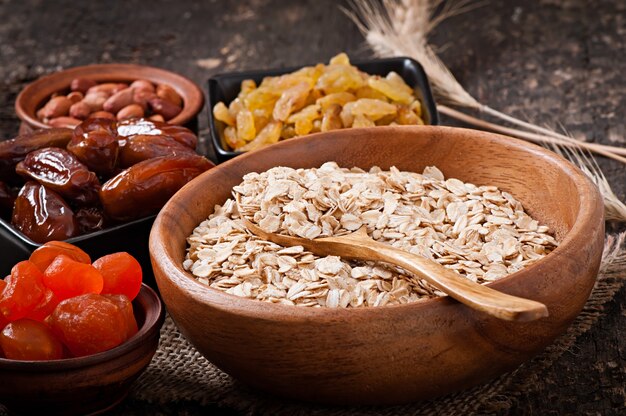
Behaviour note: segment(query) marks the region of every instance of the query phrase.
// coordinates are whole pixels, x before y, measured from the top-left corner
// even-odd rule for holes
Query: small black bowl
[[[126,251],[138,260],[145,272],[144,282],[153,288],[158,290],[151,272],[147,273],[151,268],[148,247],[148,237],[156,215],[147,217],[94,232],[64,240],[79,247],[89,254],[92,260],[113,252]],[[2,252],[0,259],[0,278],[10,274],[11,269],[17,262],[28,259],[31,253],[42,245],[33,241],[17,230],[7,221],[0,219],[0,248]]]
[[[258,85],[266,76],[277,76],[292,72],[302,67],[293,67],[280,69],[249,71],[245,72],[217,74],[208,80],[208,97],[209,127],[212,145],[219,163],[223,162],[243,153],[236,151],[227,150],[223,144],[212,111],[214,106],[221,101],[227,105],[236,98],[240,91],[241,81],[252,78]],[[423,67],[416,61],[407,57],[392,58],[372,60],[353,63],[358,69],[372,75],[386,76],[389,72],[394,71],[400,75],[409,86],[413,88],[422,105],[425,124],[435,125],[439,123],[438,115],[427,77]]]

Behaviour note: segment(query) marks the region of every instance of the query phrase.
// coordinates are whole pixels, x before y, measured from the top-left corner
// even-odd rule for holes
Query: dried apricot
[[[122,294],[132,301],[135,298],[141,289],[142,275],[142,268],[138,261],[132,256],[124,251],[103,256],[93,263],[93,267],[100,272],[103,278],[103,286],[101,294]]]
[[[9,323],[0,333],[0,346],[6,358],[16,360],[31,360],[35,361],[46,360],[54,360],[63,358],[63,347],[61,343],[55,336],[48,326],[44,323],[28,319],[22,319]]]
[[[125,336],[125,340],[130,338],[138,332],[138,328],[137,323],[135,318],[131,301],[125,295],[121,294],[108,294],[103,296],[118,306],[124,317],[124,322],[126,331]]]
[[[47,320],[53,332],[74,355],[78,357],[93,354],[111,349],[119,345],[125,341],[128,332],[124,313],[114,302],[101,295],[95,294],[86,294],[68,299],[61,302]]]
[[[9,321],[14,321],[23,318],[33,311],[45,294],[45,290],[42,273],[36,265],[29,261],[23,261],[18,263],[12,268],[10,277],[4,280],[6,285],[0,296],[0,314]]]
[[[37,321],[44,321],[54,310],[59,303],[59,299],[55,295],[53,291],[47,288],[46,288],[43,296],[39,303],[30,311],[26,317],[27,319],[31,319]]]
[[[50,241],[37,248],[31,255],[29,259],[34,264],[44,273],[47,268],[58,255],[63,254],[71,258],[76,261],[83,263],[90,264],[91,260],[88,254],[78,247],[68,243],[60,241]]]
[[[101,292],[103,287],[103,278],[99,271],[90,264],[81,263],[64,254],[59,254],[53,261],[46,270],[43,277],[43,283],[52,291],[59,300],[64,300],[73,297],[89,293],[97,294]]]

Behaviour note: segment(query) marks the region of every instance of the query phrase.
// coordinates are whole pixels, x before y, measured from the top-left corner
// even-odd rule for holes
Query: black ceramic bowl
[[[145,271],[151,270],[148,247],[148,237],[156,215],[147,217],[94,232],[74,237],[64,241],[79,247],[89,254],[92,260],[113,252],[126,251],[137,259]],[[33,251],[42,245],[33,241],[17,230],[7,221],[0,219],[0,248],[2,252],[0,259],[0,276],[5,276],[9,274],[13,265],[20,261],[27,259]],[[151,273],[146,273],[145,282],[152,287],[157,288]]]
[[[208,80],[208,99],[209,127],[211,140],[218,162],[222,162],[232,158],[243,152],[228,150],[223,143],[218,130],[216,121],[213,116],[213,108],[220,100],[227,105],[236,98],[240,91],[241,81],[252,78],[258,85],[266,76],[277,76],[296,71],[301,66],[281,69],[251,71],[236,73],[227,73],[216,75]],[[400,75],[408,85],[414,89],[416,95],[422,104],[424,120],[426,124],[435,125],[439,123],[436,107],[430,88],[427,77],[421,65],[416,61],[407,57],[392,58],[372,60],[353,63],[358,69],[372,75],[386,76],[389,72],[394,71]]]
[[[157,349],[161,327],[164,321],[165,310],[157,294],[146,285],[142,285],[140,293],[133,301],[133,307],[139,330],[134,336],[119,346],[107,351],[83,357],[46,361],[19,361],[0,358],[0,403],[6,406],[12,414],[27,415],[74,415],[99,414],[121,402],[127,394],[131,385],[147,367]]]

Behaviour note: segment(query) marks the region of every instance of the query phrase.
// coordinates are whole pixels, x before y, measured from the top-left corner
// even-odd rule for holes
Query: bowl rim
[[[139,329],[137,333],[120,345],[109,350],[81,357],[70,358],[55,360],[38,361],[30,360],[15,360],[4,358],[0,358],[0,371],[6,370],[32,372],[40,372],[63,371],[71,369],[78,369],[92,366],[117,359],[136,349],[146,342],[154,333],[159,331],[165,316],[165,310],[162,302],[154,290],[143,282],[138,296],[133,301],[144,307],[145,316],[145,320],[143,324]]]
[[[150,71],[150,73],[174,80],[181,85],[186,85],[191,94],[182,94],[182,90],[174,85],[169,85],[176,90],[183,99],[183,107],[181,113],[166,122],[173,125],[184,125],[200,112],[204,105],[204,95],[200,87],[194,82],[183,75],[161,68],[145,65],[121,63],[112,63],[108,64],[94,64],[72,67],[42,76],[24,87],[17,96],[15,103],[15,111],[18,117],[33,128],[50,128],[52,127],[36,119],[34,111],[30,111],[23,105],[24,97],[37,90],[44,88],[49,82],[68,75],[76,77],[89,75],[90,78],[96,79],[109,80],[117,78],[120,80],[125,79],[129,82],[133,77],[126,74],[138,71]],[[144,78],[149,80],[154,77],[149,75]],[[100,74],[107,71],[108,75]],[[70,88],[68,84],[65,88]]]
[[[162,228],[165,214],[169,207],[176,202],[176,196],[183,197],[193,182],[214,174],[219,170],[241,162],[247,158],[255,157],[255,153],[275,150],[279,146],[294,146],[301,142],[320,140],[321,137],[342,134],[342,129],[329,132],[317,133],[284,141],[253,152],[249,152],[221,164],[199,176],[179,190],[162,209],[155,220],[150,235],[149,246],[153,269],[159,267],[168,280],[196,302],[207,305],[214,309],[252,319],[274,321],[279,317],[282,322],[295,322],[314,318],[330,320],[348,316],[369,319],[380,313],[395,311],[413,313],[436,304],[460,304],[448,296],[424,299],[399,305],[388,305],[377,307],[349,308],[312,308],[272,303],[240,297],[210,287],[200,282],[190,273],[186,271],[167,253],[161,241],[156,240],[156,233]],[[513,294],[509,289],[517,280],[533,273],[548,262],[554,262],[567,255],[576,237],[580,236],[586,227],[604,223],[604,209],[602,199],[597,188],[580,169],[564,158],[537,145],[511,137],[479,130],[444,126],[378,126],[349,130],[358,133],[373,129],[381,136],[390,135],[396,129],[414,130],[429,133],[439,132],[445,135],[457,131],[472,135],[473,139],[498,142],[504,145],[531,153],[556,165],[572,179],[580,196],[580,208],[571,228],[559,243],[558,247],[542,259],[518,271],[485,285],[494,289]],[[160,280],[157,276],[157,283],[162,291]]]
[[[247,152],[226,149],[222,144],[213,114],[212,105],[218,104],[212,100],[213,91],[219,84],[222,80],[232,78],[252,78],[284,75],[308,66],[315,66],[315,63],[296,66],[292,66],[281,68],[275,68],[250,70],[230,72],[222,72],[214,75],[209,78],[206,83],[207,87],[207,106],[209,125],[208,124],[210,142],[216,154],[221,160],[225,160],[239,156]],[[423,106],[427,109],[430,119],[428,125],[439,125],[440,120],[429,79],[422,65],[416,60],[408,56],[396,56],[398,57],[376,58],[365,60],[356,60],[350,64],[357,67],[366,65],[383,64],[410,63],[419,74],[419,80],[416,87],[420,87],[422,102]]]

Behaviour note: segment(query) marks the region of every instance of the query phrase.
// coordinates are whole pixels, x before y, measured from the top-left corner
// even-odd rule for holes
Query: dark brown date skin
[[[15,200],[15,195],[12,191],[10,187],[5,183],[0,181],[0,216],[5,217],[10,216],[13,209],[14,204]]]
[[[66,149],[71,152],[92,171],[103,176],[109,176],[113,171],[116,165],[119,151],[119,145],[115,121],[101,118],[91,118],[86,120],[75,128],[72,138]]]
[[[85,234],[93,232],[98,231],[104,228],[105,224],[105,217],[103,212],[101,208],[95,207],[91,207],[87,208],[82,208],[76,211],[75,216],[77,222],[80,229],[81,234]]]
[[[100,197],[106,215],[114,220],[125,221],[141,218],[158,212],[168,199],[179,189],[188,182],[203,172],[214,166],[210,161],[199,155],[181,155],[155,158],[143,161],[123,171],[105,183],[100,192]]]
[[[11,223],[30,239],[38,243],[43,243],[54,240],[64,240],[77,235],[79,231],[73,211],[60,195],[35,182],[27,182],[20,191],[16,200]]]
[[[23,161],[19,162],[15,171],[27,179],[31,179],[58,193],[65,199],[74,203],[79,206],[93,205],[99,201],[99,194],[100,184],[95,173],[88,170],[86,166],[79,161],[76,156],[66,150],[57,148],[47,148],[34,151],[28,154]]]
[[[119,166],[125,168],[132,166],[142,161],[157,157],[176,155],[195,154],[195,150],[185,145],[168,136],[138,135],[127,137],[126,144],[120,149],[119,160]]]
[[[121,121],[117,123],[117,132],[120,137],[129,137],[137,135],[165,136],[169,137],[186,146],[196,150],[198,140],[196,135],[190,130],[181,126],[170,125],[164,122],[152,121],[140,118]],[[125,144],[121,143],[122,147]]]
[[[15,166],[24,159],[27,154],[35,150],[48,147],[52,147],[65,148],[72,138],[72,129],[62,128],[52,128],[39,130],[27,134],[21,135],[11,140],[0,142],[0,180],[7,182],[14,183],[19,182],[19,177],[15,171]]]

